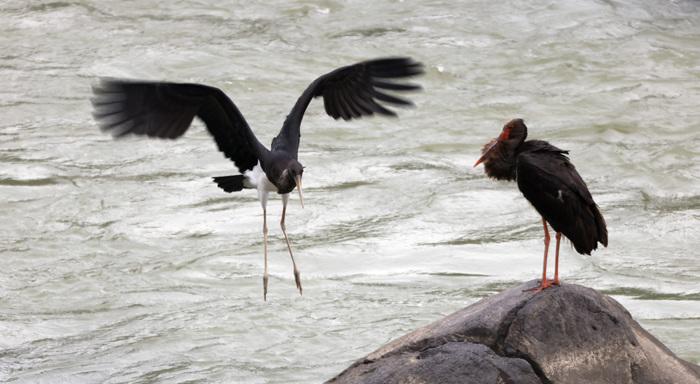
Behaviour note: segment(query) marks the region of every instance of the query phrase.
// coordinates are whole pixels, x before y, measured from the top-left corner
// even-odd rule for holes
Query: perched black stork
[[[598,242],[607,247],[608,241],[605,221],[584,182],[567,156],[568,151],[559,149],[545,141],[537,140],[525,141],[527,134],[527,128],[522,119],[514,119],[506,124],[498,138],[494,139],[483,147],[481,156],[474,166],[484,163],[485,172],[489,177],[501,180],[516,181],[520,190],[542,217],[545,238],[544,261],[542,280],[540,286],[536,288],[538,292],[551,286],[559,284],[558,267],[560,240],[562,234],[572,242],[575,249],[581,254],[589,254],[596,249]],[[547,260],[550,238],[547,223],[556,231],[556,248],[554,281],[547,280]]]
[[[267,239],[268,235],[266,208],[269,191],[281,194],[283,206],[280,224],[292,262],[297,289],[302,293],[300,274],[295,262],[285,226],[285,216],[289,194],[296,186],[303,209],[302,180],[304,168],[298,161],[301,121],[312,98],[323,96],[326,113],[335,119],[349,120],[374,114],[396,116],[395,112],[383,106],[380,102],[401,106],[412,106],[411,101],[386,93],[419,90],[421,86],[398,81],[424,73],[422,64],[411,59],[398,57],[370,60],[339,68],[314,80],[301,95],[286,118],[278,135],[273,139],[270,151],[258,140],[242,115],[232,101],[218,88],[197,84],[104,79],[93,89],[93,114],[103,131],[109,131],[116,138],[131,134],[173,139],[183,135],[195,117],[202,120],[221,152],[235,164],[241,174],[213,178],[219,187],[230,193],[246,188],[257,189],[263,212],[264,268],[263,283],[263,296],[266,301],[268,281]]]

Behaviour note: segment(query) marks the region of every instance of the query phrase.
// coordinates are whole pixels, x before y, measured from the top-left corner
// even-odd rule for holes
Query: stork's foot
[[[548,280],[544,279],[546,280],[542,280],[541,284],[537,287],[532,288],[523,290],[523,292],[531,292],[538,293],[544,290],[553,286],[553,282],[552,280]],[[557,284],[558,286],[558,281]]]
[[[263,277],[263,289],[264,301],[266,301],[267,290],[268,286],[268,276],[266,275],[264,276]]]
[[[552,285],[560,286],[560,280],[557,278],[556,278],[552,280],[549,280],[549,283]]]
[[[300,276],[300,272],[299,271],[295,269],[294,271],[294,275],[296,286],[299,291],[300,295],[304,294],[303,293]]]

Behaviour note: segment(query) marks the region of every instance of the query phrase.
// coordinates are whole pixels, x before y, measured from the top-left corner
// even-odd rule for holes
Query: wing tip
[[[374,77],[385,78],[401,78],[417,76],[425,74],[425,68],[422,62],[417,61],[410,57],[406,56],[407,57],[389,57],[376,59],[365,62],[370,72]]]

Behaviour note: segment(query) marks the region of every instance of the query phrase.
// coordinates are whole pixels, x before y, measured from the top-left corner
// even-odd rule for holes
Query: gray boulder
[[[578,285],[566,284],[548,289],[538,294],[523,290],[537,286],[535,280],[484,299],[444,318],[392,341],[352,365],[327,383],[340,384],[360,383],[367,384],[439,384],[462,383],[467,384],[520,383],[605,384],[700,384],[700,367],[680,359],[638,324],[622,306],[613,299],[592,289]]]

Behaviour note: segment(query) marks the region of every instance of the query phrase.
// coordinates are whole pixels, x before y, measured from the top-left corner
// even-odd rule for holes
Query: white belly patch
[[[270,192],[277,191],[277,187],[269,181],[265,173],[262,169],[259,162],[253,169],[245,172],[244,175],[245,176],[244,185],[248,188],[252,188],[257,189],[262,192]]]

